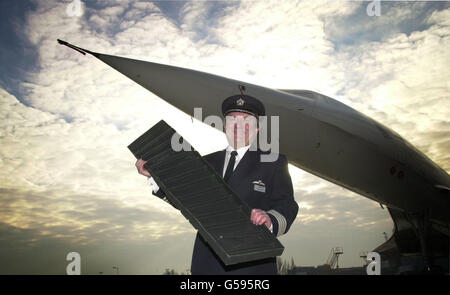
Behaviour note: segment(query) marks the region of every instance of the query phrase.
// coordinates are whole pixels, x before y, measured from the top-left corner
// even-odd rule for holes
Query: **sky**
[[[277,89],[308,89],[327,95],[344,103],[393,129],[445,170],[450,172],[450,84],[450,7],[448,2],[381,2],[379,16],[366,13],[370,2],[350,1],[168,1],[151,2],[128,0],[81,1],[81,13],[69,9],[75,0],[17,0],[0,0],[0,185],[0,274],[65,274],[69,251],[81,254],[81,274],[115,274],[114,266],[119,266],[120,274],[162,274],[167,267],[183,273],[190,267],[195,231],[179,211],[152,195],[145,177],[137,173],[134,158],[126,146],[160,120],[165,119],[203,155],[225,148],[227,143],[223,134],[190,118],[161,99],[91,56],[84,56],[56,43],[58,38],[94,51],[194,69]],[[392,234],[393,224],[387,211],[377,203],[290,165],[289,169],[300,209],[291,230],[279,239],[286,248],[281,258],[303,266],[325,264],[332,247],[341,246],[344,252],[339,261],[341,267],[362,266],[360,252],[373,250]]]

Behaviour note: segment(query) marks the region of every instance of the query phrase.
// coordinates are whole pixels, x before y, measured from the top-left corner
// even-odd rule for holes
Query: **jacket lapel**
[[[221,150],[223,151],[218,152],[214,157],[209,163],[213,166],[218,174],[222,177],[223,173],[223,169],[225,157],[226,150]]]
[[[247,175],[251,172],[251,170],[259,159],[259,154],[260,156],[259,150],[255,151],[248,150],[244,155],[244,156],[239,162],[232,174],[228,182],[231,187],[238,187],[240,183],[245,177]]]

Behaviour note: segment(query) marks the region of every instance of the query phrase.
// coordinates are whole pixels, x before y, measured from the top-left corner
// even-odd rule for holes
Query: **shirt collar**
[[[236,151],[238,154],[238,158],[241,159],[250,147],[252,145],[248,145],[237,149]],[[233,151],[235,151],[235,149],[229,145],[228,146],[226,149],[227,154],[229,154]]]

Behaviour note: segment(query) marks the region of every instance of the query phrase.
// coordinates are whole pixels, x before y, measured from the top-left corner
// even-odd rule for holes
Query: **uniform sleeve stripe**
[[[278,223],[278,231],[277,236],[279,236],[285,233],[287,225],[286,219],[285,218],[282,214],[277,211],[272,209],[273,210],[270,210],[266,213],[269,213],[275,217]]]

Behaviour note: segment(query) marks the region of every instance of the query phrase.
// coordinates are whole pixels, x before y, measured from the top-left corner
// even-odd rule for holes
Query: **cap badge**
[[[240,99],[236,101],[236,105],[239,106],[243,106],[245,101],[241,98]]]

